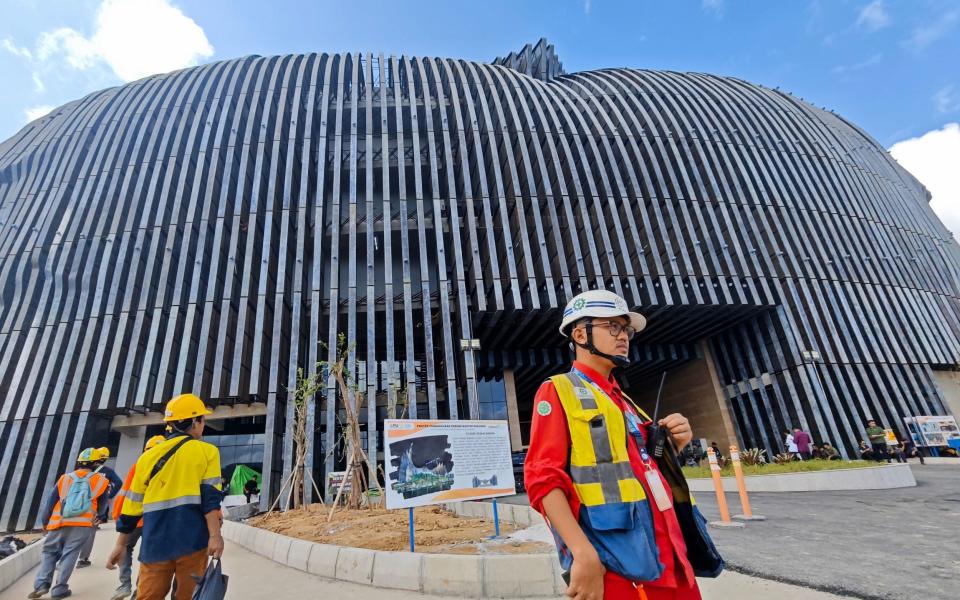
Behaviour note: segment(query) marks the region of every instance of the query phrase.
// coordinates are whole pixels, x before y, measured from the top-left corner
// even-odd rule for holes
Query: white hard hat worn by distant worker
[[[644,316],[638,313],[630,311],[626,301],[615,293],[605,290],[591,290],[579,294],[571,299],[565,307],[559,332],[566,337],[570,337],[571,326],[585,318],[603,318],[626,317],[636,332],[642,331],[646,325],[646,320]],[[594,354],[609,359],[617,366],[624,367],[628,365],[630,361],[627,357],[608,355],[597,350],[593,342],[592,328],[587,327],[587,344],[577,344]]]

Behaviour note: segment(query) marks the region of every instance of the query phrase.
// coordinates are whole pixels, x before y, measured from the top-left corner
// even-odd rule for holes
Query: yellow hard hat
[[[102,458],[100,454],[98,449],[92,448],[85,448],[80,454],[77,460],[78,463],[90,463],[98,461]]]
[[[164,416],[164,422],[177,421],[194,418],[200,416],[212,414],[199,397],[193,394],[187,393],[173,398],[167,403]]]
[[[155,435],[149,439],[146,443],[145,447],[145,451],[151,449],[161,443],[167,439],[162,435]]]
[[[97,450],[100,455],[101,459],[106,458],[110,458],[111,454],[109,448],[105,447],[102,447],[97,449]]]

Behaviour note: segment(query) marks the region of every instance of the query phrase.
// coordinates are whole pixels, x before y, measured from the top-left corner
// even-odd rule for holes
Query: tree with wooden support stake
[[[348,347],[345,336],[342,332],[338,337],[337,360],[329,366],[329,376],[335,378],[343,400],[346,419],[344,436],[347,449],[347,469],[331,507],[327,520],[331,521],[348,482],[350,487],[345,504],[346,508],[355,510],[362,507],[369,488],[369,484],[364,467],[372,465],[363,448],[358,415],[363,402],[363,396],[352,383],[351,374],[346,367],[346,363],[353,348],[352,344]],[[376,477],[371,475],[370,479],[382,497],[384,493]]]
[[[319,361],[315,364],[313,373],[306,375],[302,369],[297,369],[297,380],[295,388],[290,390],[294,404],[294,417],[291,430],[294,448],[294,464],[291,471],[284,480],[277,498],[271,506],[271,511],[277,508],[283,499],[283,510],[307,506],[306,495],[307,478],[323,504],[323,497],[310,470],[306,468],[306,459],[311,438],[307,429],[307,425],[310,403],[314,402],[317,394],[323,387],[327,377],[335,377],[344,403],[346,418],[342,438],[347,448],[347,472],[339,488],[327,521],[331,519],[349,481],[349,489],[346,508],[357,509],[361,507],[369,487],[362,467],[370,462],[362,447],[358,416],[358,411],[363,402],[363,397],[352,383],[351,375],[345,365],[353,348],[352,344],[348,346],[345,335],[341,333],[338,337],[337,360],[331,364],[326,361]],[[371,478],[382,497],[383,491],[376,477]]]
[[[306,480],[308,478],[322,504],[322,496],[310,470],[306,468],[306,458],[310,439],[307,429],[309,406],[322,386],[318,381],[325,363],[319,361],[315,366],[315,372],[305,377],[303,368],[298,368],[295,388],[291,390],[294,404],[294,419],[291,433],[294,447],[294,466],[285,479],[276,499],[269,510],[273,511],[284,497],[284,491],[288,492],[283,507],[284,512],[289,509],[292,501],[293,508],[306,507]]]

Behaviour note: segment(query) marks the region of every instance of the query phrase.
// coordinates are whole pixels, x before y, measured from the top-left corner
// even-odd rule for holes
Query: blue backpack
[[[72,481],[66,495],[62,500],[61,513],[63,518],[68,518],[80,516],[92,510],[92,490],[89,481],[95,471],[91,471],[85,476],[81,478],[74,471],[68,474]]]

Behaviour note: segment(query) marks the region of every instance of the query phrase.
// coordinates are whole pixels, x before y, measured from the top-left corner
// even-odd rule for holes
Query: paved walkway
[[[227,597],[231,600],[254,600],[316,597],[347,598],[354,600],[408,600],[439,597],[400,591],[377,589],[366,586],[331,581],[280,565],[228,542],[224,557],[224,568],[230,579]],[[840,597],[735,573],[726,573],[717,580],[703,580],[704,600],[768,600],[773,597],[782,600],[834,600]],[[111,529],[98,533],[93,557],[94,565],[88,568],[76,570],[71,580],[73,598],[107,600],[117,585],[117,571],[107,571],[103,565],[116,535]],[[1,593],[0,600],[23,600],[31,590],[35,570]]]
[[[960,561],[955,550],[960,534],[960,468],[952,466],[929,466],[911,465],[918,487],[891,490],[785,493],[756,493],[749,496],[754,512],[767,516],[769,521],[749,523],[743,530],[710,530],[727,562],[738,570],[760,576],[871,600],[921,598],[925,600],[956,599],[960,570]],[[697,494],[698,503],[709,520],[718,518],[714,493],[701,493]],[[726,494],[732,512],[739,512],[739,501],[736,494]]]

